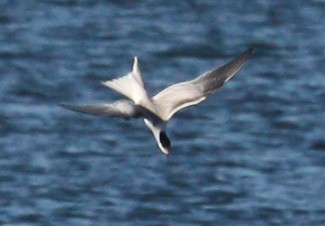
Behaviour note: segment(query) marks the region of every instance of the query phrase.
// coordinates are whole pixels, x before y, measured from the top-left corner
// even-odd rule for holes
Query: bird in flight
[[[87,114],[104,117],[137,118],[143,118],[146,125],[151,131],[160,149],[164,154],[168,155],[171,148],[171,143],[165,131],[166,125],[169,119],[178,111],[186,107],[198,104],[203,101],[211,94],[220,88],[225,83],[231,79],[240,70],[252,53],[253,49],[250,48],[222,66],[206,72],[194,79],[172,85],[164,89],[155,95],[151,97],[146,92],[137,57],[135,56],[132,71],[124,76],[101,83],[110,88],[123,95],[125,98],[112,103],[89,104],[83,105],[76,105],[63,103],[59,105],[70,110]]]

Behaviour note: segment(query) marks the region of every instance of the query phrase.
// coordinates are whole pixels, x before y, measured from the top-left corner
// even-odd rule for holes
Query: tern
[[[170,153],[171,143],[165,131],[166,125],[169,119],[178,111],[186,107],[198,104],[206,99],[210,95],[223,86],[223,84],[232,79],[245,63],[252,53],[253,49],[252,47],[222,66],[206,72],[200,75],[195,79],[175,84],[168,87],[151,97],[147,94],[137,58],[135,56],[132,71],[122,77],[103,82],[101,83],[121,94],[127,98],[110,103],[106,103],[79,105],[68,104],[64,103],[59,105],[65,108],[74,111],[102,117],[117,117],[129,119],[132,118],[143,118],[145,124],[151,131],[161,151],[167,155]]]

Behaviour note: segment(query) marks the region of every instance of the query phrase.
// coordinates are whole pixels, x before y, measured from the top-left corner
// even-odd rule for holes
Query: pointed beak
[[[161,150],[167,157],[169,154],[169,150],[165,149],[161,149]]]
[[[156,139],[158,146],[162,153],[166,155],[167,157],[169,154],[169,149],[168,148],[163,146],[158,137]]]

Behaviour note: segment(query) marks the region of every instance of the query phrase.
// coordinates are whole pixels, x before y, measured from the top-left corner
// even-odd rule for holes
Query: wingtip
[[[249,48],[246,50],[246,51],[248,55],[251,55],[253,52],[255,48],[253,46]]]
[[[64,103],[58,103],[57,106],[62,107],[64,107],[68,104]]]
[[[240,54],[239,54],[237,58],[241,58],[246,60],[245,61],[252,55],[254,51],[254,47],[251,47],[245,50],[245,51]]]
[[[58,103],[57,105],[62,108],[66,109],[70,109],[71,108],[71,104],[65,103]]]

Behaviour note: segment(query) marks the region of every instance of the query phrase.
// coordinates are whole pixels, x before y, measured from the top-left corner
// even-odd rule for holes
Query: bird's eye
[[[171,145],[171,143],[169,139],[164,131],[163,130],[160,134],[160,141],[163,147],[167,149],[170,149]]]

